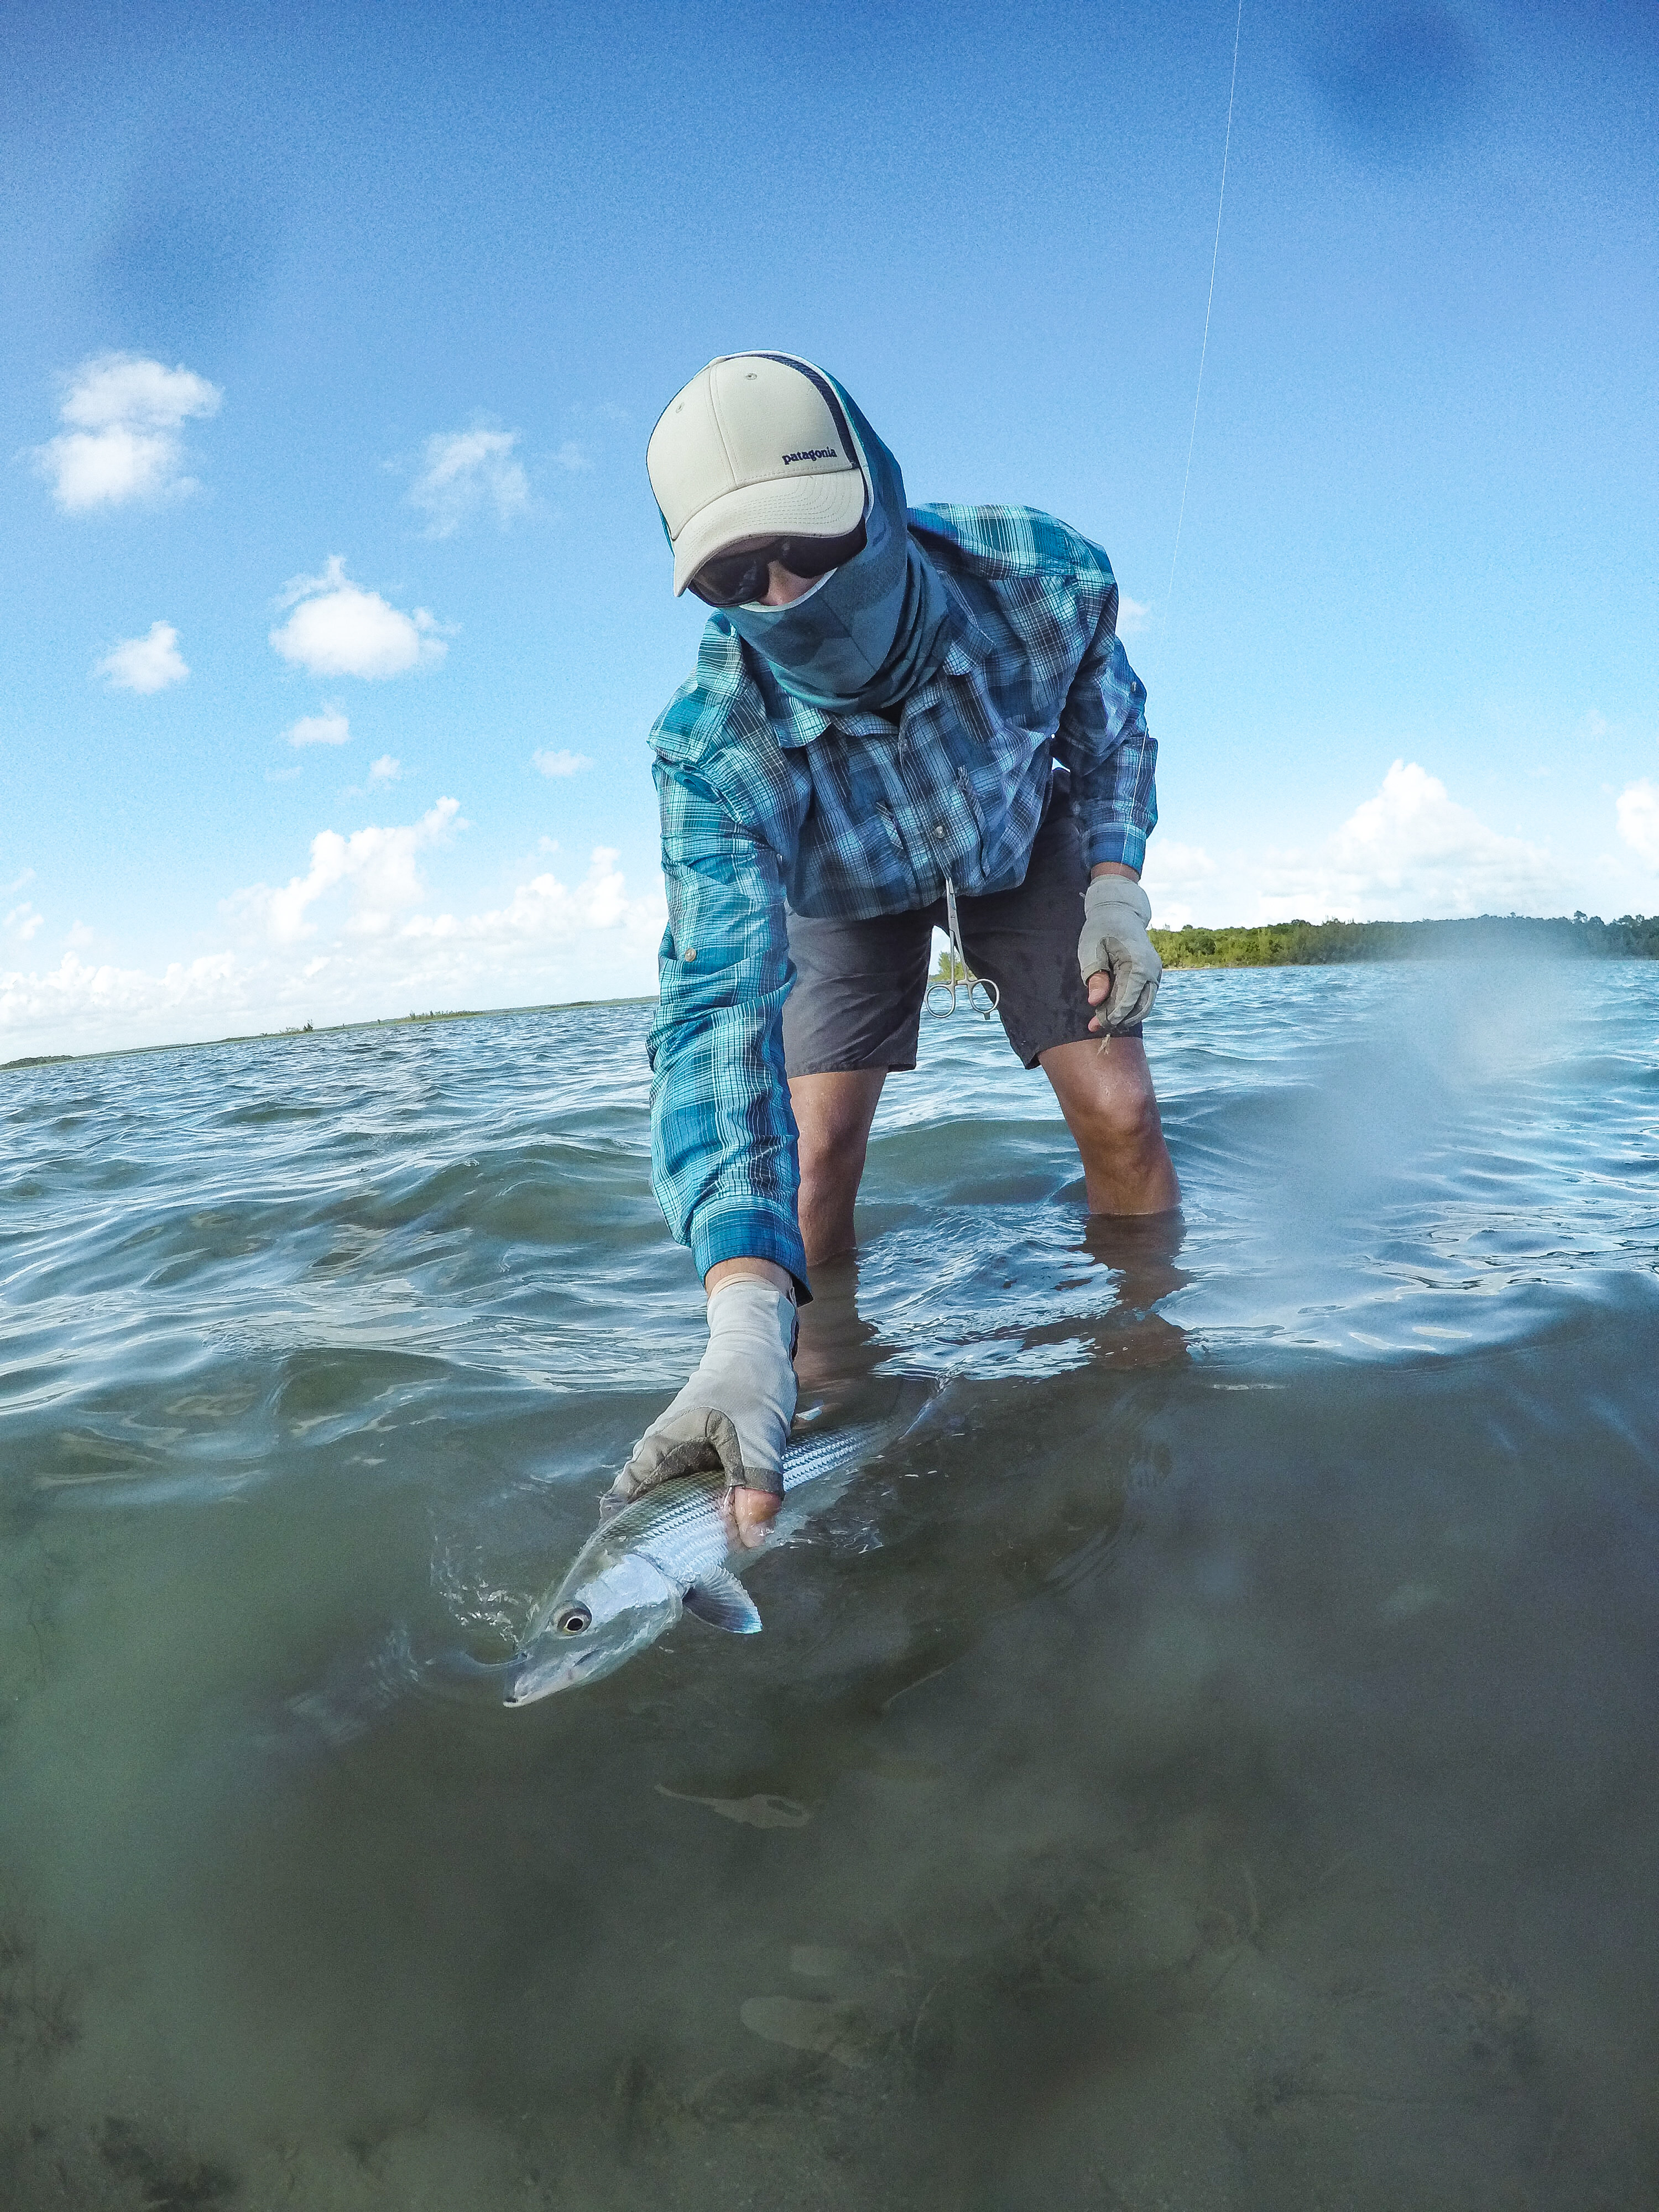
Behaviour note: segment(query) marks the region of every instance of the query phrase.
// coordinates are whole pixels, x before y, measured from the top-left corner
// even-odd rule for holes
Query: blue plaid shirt
[[[1025,507],[932,506],[909,510],[909,524],[945,582],[952,638],[939,671],[904,700],[900,726],[874,714],[826,714],[792,698],[718,613],[706,625],[696,668],[652,730],[669,917],[659,954],[660,1007],[647,1044],[653,1076],[653,1186],[673,1235],[691,1248],[700,1276],[725,1258],[762,1257],[787,1268],[805,1289],[805,1258],[797,1220],[797,1134],[783,1066],[780,1014],[793,978],[786,938],[785,901],[805,915],[859,918],[920,909],[942,896],[947,872],[962,896],[1000,892],[1021,884],[1056,763],[1067,770],[1086,861],[1140,865],[1156,816],[1155,744],[1144,721],[1145,693],[1115,633],[1119,593],[1105,553],[1056,519]]]

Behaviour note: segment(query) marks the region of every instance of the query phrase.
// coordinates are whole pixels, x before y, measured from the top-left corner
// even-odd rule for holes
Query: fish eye
[[[575,1606],[566,1609],[557,1616],[556,1625],[560,1632],[569,1635],[580,1635],[591,1626],[592,1615],[586,1607]]]

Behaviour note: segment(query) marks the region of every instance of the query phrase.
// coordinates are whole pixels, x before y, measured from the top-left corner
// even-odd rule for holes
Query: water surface
[[[1532,968],[1185,973],[1169,979],[1148,1040],[1188,1199],[1183,1226],[1092,1224],[1051,1095],[973,1019],[930,1028],[920,1072],[890,1082],[871,1150],[859,1265],[824,1272],[804,1325],[805,1402],[909,1431],[750,1582],[767,1633],[727,1639],[690,1622],[610,1682],[510,1713],[488,1674],[591,1525],[596,1493],[700,1352],[702,1302],[650,1198],[644,1007],[571,1011],[133,1055],[0,1074],[0,2203],[49,2206],[918,2208],[921,2210],[1632,2208],[1659,2179],[1659,1778],[1651,1712],[1659,1636],[1659,974],[1636,963],[1574,969],[1571,1018]]]

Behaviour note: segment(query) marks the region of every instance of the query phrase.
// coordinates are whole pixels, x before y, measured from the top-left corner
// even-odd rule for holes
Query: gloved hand
[[[1162,963],[1147,933],[1152,910],[1148,896],[1139,883],[1126,876],[1109,873],[1091,878],[1085,896],[1085,924],[1079,944],[1079,959],[1085,981],[1100,972],[1109,975],[1109,989],[1092,1026],[1113,1034],[1139,1022],[1152,1006],[1163,971]]]
[[[793,1298],[757,1277],[738,1274],[720,1284],[708,1300],[709,1346],[702,1361],[679,1395],[644,1433],[604,1502],[610,1512],[669,1480],[690,1474],[724,1472],[729,1504],[734,1491],[760,1492],[781,1499],[783,1452],[796,1407],[798,1389],[793,1362],[798,1322]],[[743,1541],[761,1541],[773,1510],[757,1500],[758,1511],[732,1511],[734,1531]]]

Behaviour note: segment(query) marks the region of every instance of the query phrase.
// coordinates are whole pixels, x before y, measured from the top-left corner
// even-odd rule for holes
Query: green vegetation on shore
[[[1291,921],[1252,927],[1204,927],[1188,925],[1179,930],[1153,929],[1150,934],[1167,969],[1346,963],[1419,958],[1526,957],[1659,958],[1659,916],[1627,915],[1610,923],[1579,912],[1570,917],[1546,918],[1486,915],[1471,919],[1400,922]]]

